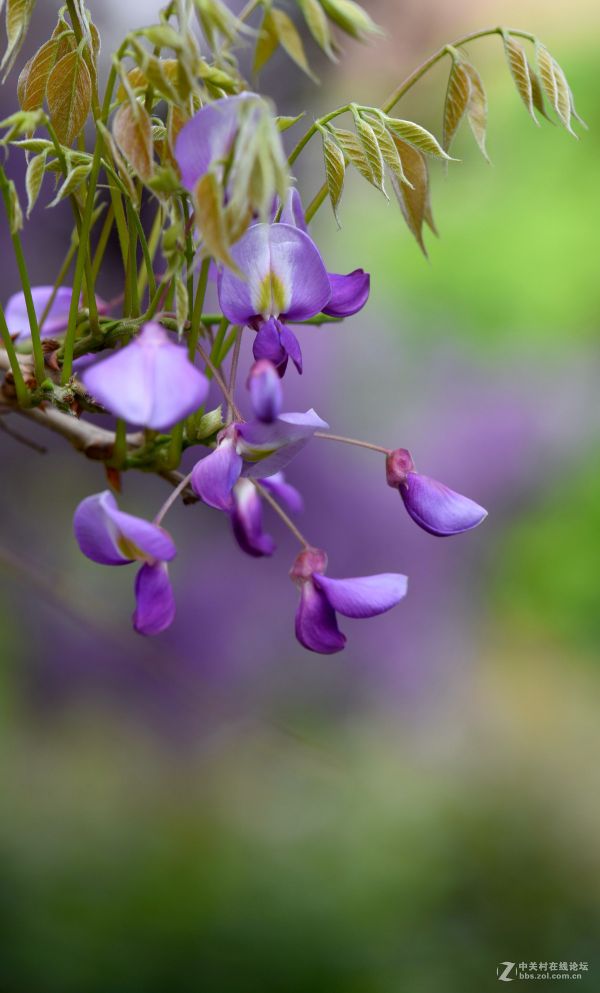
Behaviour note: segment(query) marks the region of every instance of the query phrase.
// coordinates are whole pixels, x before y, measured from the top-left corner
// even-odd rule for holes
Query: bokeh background
[[[373,297],[366,311],[340,327],[302,332],[307,374],[285,378],[290,410],[314,406],[336,431],[411,449],[419,467],[486,505],[490,518],[474,533],[441,542],[414,528],[385,480],[379,455],[315,442],[287,473],[306,495],[303,530],[328,549],[333,576],[397,570],[410,575],[410,596],[396,611],[367,623],[345,622],[348,650],[331,658],[307,654],[292,638],[296,593],[286,574],[295,550],[292,539],[272,520],[280,551],[273,560],[251,561],[235,548],[225,519],[205,507],[177,508],[167,522],[181,549],[173,569],[179,616],[171,631],[150,642],[131,633],[132,571],[103,569],[80,557],[71,533],[72,511],[81,498],[106,486],[100,467],[75,457],[58,438],[42,456],[2,435],[0,590],[0,989],[9,993],[267,993],[477,993],[494,988],[500,961],[584,961],[590,965],[575,988],[596,991],[600,984],[598,569],[600,514],[598,295],[598,7],[589,0],[550,5],[534,0],[401,0],[365,4],[389,34],[374,47],[345,43],[346,59],[335,72],[315,55],[325,91],[315,91],[281,54],[264,75],[282,113],[321,112],[349,99],[377,102],[438,45],[490,23],[536,31],[564,65],[590,129],[579,143],[546,122],[535,129],[514,90],[497,38],[470,46],[490,93],[489,167],[466,132],[455,146],[462,162],[432,170],[434,210],[442,238],[428,240],[429,262],[421,257],[396,208],[359,181],[349,181],[339,233],[326,207],[314,228],[331,270],[364,266],[373,272]],[[51,282],[69,239],[69,214],[44,210],[43,199],[23,238],[35,282]],[[156,3],[89,3],[103,33],[105,60],[125,29],[154,20]],[[401,110],[439,132],[446,80],[440,69],[409,96]],[[131,476],[122,501],[133,512],[152,515],[166,494],[160,481]],[[308,200],[322,183],[316,147],[298,171],[299,186]],[[4,300],[18,285],[4,228],[0,288]],[[36,13],[30,50],[52,30],[54,5],[45,2]],[[14,107],[13,78],[0,93],[3,117]],[[108,261],[101,289],[111,297],[118,268]],[[22,181],[22,161],[12,152],[8,168]]]

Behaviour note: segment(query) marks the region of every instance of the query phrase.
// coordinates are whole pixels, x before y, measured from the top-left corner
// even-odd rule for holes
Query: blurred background
[[[314,406],[337,432],[411,450],[419,468],[485,505],[490,518],[474,533],[441,542],[414,527],[385,479],[378,454],[314,442],[287,474],[306,496],[303,531],[328,550],[332,576],[399,570],[410,576],[410,595],[394,612],[366,623],[344,622],[349,648],[333,658],[307,654],[293,639],[296,591],[286,576],[296,548],[277,520],[269,521],[280,548],[272,560],[252,561],[238,552],[223,516],[204,507],[176,508],[167,523],[181,549],[172,571],[179,612],[173,629],[150,642],[131,632],[133,570],[106,570],[81,557],[71,533],[72,510],[83,497],[106,487],[101,467],[73,455],[65,443],[36,437],[51,450],[43,456],[0,437],[2,464],[0,578],[0,797],[0,990],[4,993],[222,993],[405,993],[478,993],[495,987],[500,962],[587,962],[576,989],[599,989],[600,863],[598,782],[600,466],[598,388],[598,6],[589,0],[550,5],[534,0],[401,0],[364,4],[388,35],[371,48],[345,42],[346,58],[335,71],[312,50],[325,90],[317,92],[281,53],[263,79],[282,113],[320,113],[348,100],[380,102],[427,54],[462,34],[496,22],[536,32],[562,62],[590,130],[579,143],[546,122],[535,129],[515,91],[497,39],[478,42],[468,49],[489,90],[489,167],[465,129],[455,148],[462,162],[432,169],[433,207],[441,238],[428,237],[429,262],[420,255],[395,206],[351,178],[342,207],[342,232],[324,207],[314,229],[330,270],[366,267],[374,274],[369,308],[342,326],[301,331],[306,375],[286,377],[288,410]],[[51,283],[69,240],[69,212],[45,211],[46,191],[23,239],[34,282]],[[90,0],[107,60],[124,30],[154,20],[158,4]],[[398,110],[440,133],[447,66],[418,86]],[[127,477],[121,505],[151,517],[166,495],[160,480]],[[323,181],[316,146],[298,170],[299,186],[307,202]],[[54,3],[38,9],[21,63],[53,29]],[[19,287],[4,229],[0,291],[4,300]],[[2,117],[14,109],[14,77],[0,92]],[[118,268],[108,261],[100,290],[110,298]],[[8,162],[12,175],[22,183],[23,163],[15,151]]]

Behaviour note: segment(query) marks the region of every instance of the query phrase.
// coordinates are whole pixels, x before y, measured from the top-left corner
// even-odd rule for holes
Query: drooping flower
[[[161,431],[167,430],[179,421],[197,410],[205,401],[209,387],[207,378],[189,360],[186,348],[172,342],[165,330],[158,323],[148,323],[130,343],[107,358],[85,369],[81,378],[88,392],[109,411],[133,424]]]
[[[329,316],[341,318],[352,316],[363,308],[368,301],[370,290],[370,275],[360,268],[346,275],[328,273],[331,290],[331,296],[327,305],[323,307],[323,312]],[[282,210],[280,221],[298,228],[308,234],[308,228],[300,195],[296,188],[291,188]]]
[[[46,316],[40,332],[42,337],[52,337],[65,331],[68,324],[69,311],[73,292],[71,287],[59,287]],[[24,293],[20,291],[10,296],[5,309],[5,316],[9,332],[20,341],[27,339],[31,336],[31,331]],[[54,286],[34,286],[31,290],[35,313],[39,322],[54,292]]]
[[[386,461],[386,473],[388,485],[397,489],[411,518],[422,528],[433,535],[443,537],[461,533],[473,529],[481,523],[487,515],[487,511],[472,500],[452,490],[443,484],[417,472],[410,452],[405,449],[397,449],[388,455]]]
[[[281,387],[274,365],[263,359],[256,363],[251,371],[248,383],[255,416],[253,420],[231,424],[219,434],[216,449],[199,461],[191,472],[191,488],[204,502],[217,509],[231,512],[233,504],[232,491],[239,477],[262,479],[280,472],[306,445],[317,430],[329,427],[312,409],[302,413],[281,413]]]
[[[267,556],[272,555],[276,547],[274,539],[263,531],[262,512],[263,505],[259,493],[251,480],[240,476],[232,489],[233,506],[229,513],[234,535],[241,549],[253,557]],[[259,483],[273,495],[282,504],[293,513],[301,512],[303,505],[302,497],[296,488],[286,482],[282,473],[278,473],[268,478],[259,479]]]
[[[345,646],[347,638],[338,628],[336,613],[352,618],[369,618],[388,611],[403,599],[407,591],[407,577],[399,574],[385,574],[345,579],[332,579],[325,576],[327,565],[327,555],[323,550],[308,547],[298,555],[290,572],[291,579],[300,587],[301,599],[296,615],[295,629],[297,638],[306,649],[323,654],[331,654],[341,651]]]
[[[90,560],[105,565],[122,566],[136,561],[142,563],[135,582],[136,609],[133,615],[133,624],[136,631],[146,635],[158,634],[171,624],[175,613],[175,603],[169,579],[167,563],[176,556],[176,547],[171,537],[162,527],[119,510],[114,496],[108,490],[84,499],[76,509],[74,517],[74,533],[81,550]]]

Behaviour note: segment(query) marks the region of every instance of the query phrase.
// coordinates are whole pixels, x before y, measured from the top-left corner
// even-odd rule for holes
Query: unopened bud
[[[411,455],[409,451],[405,449],[398,449],[391,452],[386,459],[386,476],[388,485],[393,488],[397,488],[406,481],[408,473],[415,471],[415,466]]]
[[[327,554],[323,550],[314,548],[306,548],[297,557],[289,573],[291,579],[298,584],[309,581],[314,573],[322,574],[326,572],[328,561]]]
[[[250,392],[253,410],[256,417],[261,421],[271,424],[279,415],[282,408],[282,391],[281,380],[276,368],[273,363],[266,359],[261,359],[252,366],[248,379],[248,388]]]

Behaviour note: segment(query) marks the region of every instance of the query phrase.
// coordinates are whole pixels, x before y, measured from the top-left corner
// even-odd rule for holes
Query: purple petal
[[[487,511],[472,500],[452,490],[443,484],[417,472],[409,472],[405,483],[399,486],[399,490],[409,515],[423,529],[436,536],[449,536],[469,530],[480,524],[487,515]]]
[[[195,465],[191,475],[191,484],[192,488],[202,501],[216,509],[229,512],[233,507],[232,490],[241,473],[242,467],[242,459],[236,450],[235,442],[231,438],[227,438],[218,445],[217,449],[203,458]]]
[[[168,561],[176,555],[175,543],[164,529],[143,519],[120,511],[113,495],[108,490],[84,499],[76,509],[74,517],[74,532],[81,550],[87,557],[101,564],[112,565],[122,565],[135,560]]]
[[[265,319],[282,315],[291,320],[305,320],[320,312],[330,299],[331,289],[329,279],[317,247],[308,235],[293,226],[279,223],[274,225],[254,224],[231,249],[231,254],[244,278],[239,277],[230,269],[221,270],[219,281],[219,303],[224,314],[232,323],[243,324],[261,316]]]
[[[280,222],[286,224],[296,227],[306,233],[308,233],[308,228],[300,195],[297,189],[292,186],[289,191],[281,213]]]
[[[276,318],[272,318],[261,324],[253,343],[253,355],[257,361],[266,360],[273,364],[281,377],[286,368],[288,356],[281,339],[281,324]]]
[[[308,443],[316,430],[325,429],[329,426],[312,409],[304,413],[289,413],[281,415],[274,423],[268,425],[258,421],[245,423],[238,425],[238,448],[244,459],[244,476],[259,478],[272,475],[284,468]]]
[[[329,278],[331,286],[331,298],[322,312],[330,316],[343,318],[353,315],[363,308],[368,301],[370,290],[370,275],[360,268],[347,275],[329,274]]]
[[[49,337],[62,332],[67,328],[68,318],[72,295],[72,289],[68,287],[59,287],[41,330],[42,337]],[[18,335],[19,341],[28,338],[31,334],[24,293],[19,292],[10,297],[5,309],[6,321],[11,335]],[[33,286],[32,295],[35,313],[39,321],[54,290],[54,286]]]
[[[254,414],[261,421],[269,423],[275,420],[281,411],[283,399],[281,381],[275,365],[267,359],[261,359],[254,364],[249,374],[248,383]]]
[[[382,574],[373,576],[344,579],[334,579],[315,573],[312,577],[316,587],[323,592],[332,608],[343,615],[354,618],[366,618],[378,615],[391,609],[407,594],[407,577],[399,574]]]
[[[170,626],[175,616],[175,603],[168,573],[168,568],[163,562],[155,565],[143,565],[137,574],[135,584],[136,607],[133,617],[133,624],[136,631],[141,634],[149,636],[158,634]]]
[[[287,354],[292,360],[300,374],[302,374],[302,356],[299,342],[296,336],[287,325],[282,324],[280,330],[281,342]]]
[[[220,99],[206,105],[187,122],[178,134],[175,146],[175,157],[179,166],[183,186],[192,192],[200,178],[210,169],[211,165],[226,159],[231,151],[239,126],[240,103],[249,99],[256,99],[256,94],[245,93],[238,96]]]
[[[269,556],[275,551],[276,545],[272,537],[262,531],[262,506],[260,498],[254,485],[248,479],[240,479],[233,488],[234,506],[230,516],[235,537],[243,551],[254,557]]]
[[[135,425],[140,425],[159,431],[165,431],[200,407],[206,398],[209,387],[207,377],[189,361],[186,348],[173,343],[160,325],[149,322],[131,343],[108,358],[86,369],[81,377],[87,391],[109,411]]]
[[[335,613],[324,594],[317,589],[309,579],[302,584],[300,603],[296,614],[295,629],[296,637],[303,646],[311,651],[323,654],[332,654],[340,651],[345,647],[346,638],[339,630]]]
[[[261,478],[259,481],[277,500],[293,513],[302,513],[304,506],[302,495],[293,485],[287,483],[282,472],[278,472],[266,478]]]

